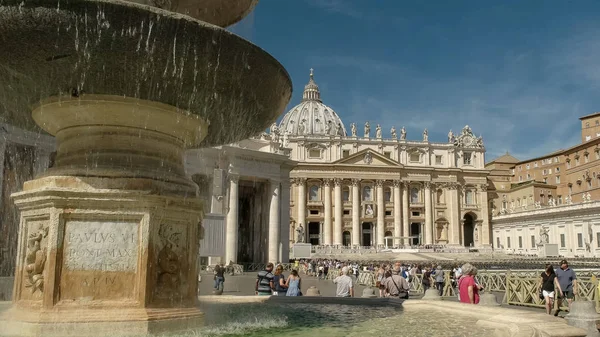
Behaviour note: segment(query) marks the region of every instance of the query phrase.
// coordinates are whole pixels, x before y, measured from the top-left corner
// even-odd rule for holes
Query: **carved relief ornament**
[[[393,180],[393,182],[392,182],[394,187],[401,187],[402,181],[400,180]]]
[[[334,178],[333,181],[335,186],[341,186],[343,182],[343,179],[341,178]]]
[[[378,187],[382,187],[384,185],[385,181],[386,180],[376,180],[376,186]]]
[[[323,185],[326,186],[330,186],[332,181],[332,179],[328,178],[324,178],[323,181]]]
[[[361,180],[356,178],[352,178],[351,181],[352,186],[357,186],[359,185]]]

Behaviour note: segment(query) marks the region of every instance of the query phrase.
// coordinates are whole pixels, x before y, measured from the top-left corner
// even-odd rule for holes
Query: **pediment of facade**
[[[336,165],[346,165],[369,166],[376,166],[401,167],[402,165],[396,161],[386,157],[379,153],[373,150],[369,149],[365,149],[345,158],[343,158],[331,164]]]

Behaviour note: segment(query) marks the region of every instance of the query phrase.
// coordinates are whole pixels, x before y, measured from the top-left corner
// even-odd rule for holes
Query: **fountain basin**
[[[209,146],[235,142],[260,133],[282,113],[291,96],[291,80],[282,65],[262,49],[221,28],[184,15],[152,7],[119,0],[4,0],[0,6],[0,78],[0,121],[30,130],[39,131],[30,113],[31,108],[47,97],[70,95],[77,97],[83,95],[116,95],[171,105],[184,115],[196,115],[209,124],[207,134],[199,146]]]
[[[257,0],[180,0],[176,1],[164,0],[128,0],[133,2],[153,6],[188,15],[195,18],[221,27],[225,27],[237,23],[251,12],[259,1]]]

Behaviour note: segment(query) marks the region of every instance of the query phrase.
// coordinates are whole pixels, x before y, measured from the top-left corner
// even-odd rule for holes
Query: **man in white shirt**
[[[354,291],[352,278],[348,275],[348,271],[349,271],[348,267],[343,267],[342,270],[341,275],[335,278],[333,281],[334,284],[337,284],[336,297],[354,297]]]

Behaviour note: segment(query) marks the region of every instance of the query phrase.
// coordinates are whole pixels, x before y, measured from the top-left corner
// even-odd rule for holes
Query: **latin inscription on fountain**
[[[121,272],[133,272],[137,271],[138,249],[138,223],[131,222],[69,221],[66,225],[64,240],[64,264],[67,270],[74,271],[98,271]]]

